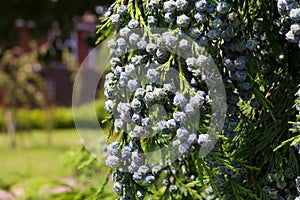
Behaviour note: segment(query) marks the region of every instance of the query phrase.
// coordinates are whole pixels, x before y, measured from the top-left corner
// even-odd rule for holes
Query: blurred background
[[[0,200],[15,199],[76,199],[88,199],[89,193],[95,192],[92,185],[98,186],[101,181],[94,177],[95,183],[90,174],[93,174],[93,170],[101,173],[102,166],[91,160],[81,145],[74,125],[71,105],[73,84],[76,73],[81,64],[94,47],[97,36],[96,29],[99,19],[105,12],[112,1],[108,0],[10,0],[0,2],[0,137]],[[104,101],[102,97],[98,96],[96,102],[97,116],[100,123],[105,117],[103,109]],[[80,171],[84,162],[95,163],[90,171]],[[105,67],[105,61],[98,63],[89,55],[91,66],[100,67]],[[108,199],[113,199],[108,190]]]

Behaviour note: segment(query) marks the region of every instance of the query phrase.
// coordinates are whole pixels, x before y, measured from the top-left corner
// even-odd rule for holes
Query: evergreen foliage
[[[105,94],[107,98],[106,107],[107,112],[113,115],[107,121],[113,122],[110,137],[118,138],[117,142],[113,143],[107,147],[108,157],[105,163],[114,169],[112,177],[116,194],[122,199],[180,199],[299,199],[300,186],[299,127],[300,118],[296,113],[295,107],[299,110],[299,98],[295,95],[300,81],[298,37],[299,33],[300,9],[297,1],[290,0],[268,1],[233,0],[229,1],[203,0],[196,1],[178,0],[161,1],[157,0],[117,0],[109,9],[98,28],[99,43],[115,31],[116,38],[108,42],[111,52],[111,72],[106,75]],[[189,41],[183,40],[182,35],[186,35],[191,38],[207,52],[220,71],[225,86],[227,99],[227,110],[224,128],[213,150],[206,157],[199,157],[198,152],[211,138],[206,134],[211,116],[212,102],[209,101],[211,94],[206,86],[202,71],[196,70],[209,61],[198,55],[188,58],[168,52],[171,46],[194,52],[193,46],[189,46]],[[189,140],[179,140],[178,152],[184,154],[174,162],[167,165],[159,164],[154,166],[144,162],[142,155],[169,144],[172,140],[183,136]],[[161,70],[171,68],[178,69],[180,91],[173,90],[172,83],[161,84],[159,80]],[[157,102],[166,110],[166,117],[155,121],[151,120],[149,109]],[[201,116],[196,132],[190,131],[188,122],[196,116]],[[152,40],[154,27],[165,28],[169,30]],[[138,77],[143,71],[151,84],[140,81]],[[150,129],[155,133],[146,139],[140,137]],[[120,100],[117,95],[127,90],[129,95]],[[134,32],[134,28],[141,28],[143,32],[142,36]],[[130,163],[129,172],[121,167]],[[139,49],[130,50],[133,44]],[[134,123],[131,131],[126,128]],[[167,158],[163,158],[160,163],[164,163]]]

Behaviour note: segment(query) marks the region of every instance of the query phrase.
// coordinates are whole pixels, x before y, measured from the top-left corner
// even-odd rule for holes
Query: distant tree
[[[16,147],[15,132],[15,117],[17,108],[26,106],[28,107],[33,105],[38,106],[43,106],[45,103],[45,82],[43,78],[39,72],[41,71],[42,67],[37,61],[37,56],[39,51],[36,47],[29,53],[23,53],[21,49],[17,47],[13,48],[13,49],[5,51],[2,58],[0,60],[0,90],[3,94],[2,102],[3,115],[5,123],[5,127],[9,135],[11,147]]]

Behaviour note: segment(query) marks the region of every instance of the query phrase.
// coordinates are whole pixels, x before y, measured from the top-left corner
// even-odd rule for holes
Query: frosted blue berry
[[[210,40],[215,40],[219,38],[219,32],[217,30],[211,29],[213,30],[208,31],[207,35]]]
[[[137,42],[137,45],[138,49],[143,50],[145,50],[147,46],[147,42],[144,40],[139,40],[141,41]]]
[[[127,86],[128,78],[127,74],[125,72],[121,72],[119,79],[118,86],[119,88],[123,88]]]
[[[167,83],[163,85],[163,89],[169,94],[173,94],[176,90],[176,89],[174,85],[170,83]]]
[[[258,45],[258,42],[256,40],[250,39],[248,41],[247,39],[246,47],[250,50],[252,51],[256,49]]]
[[[160,78],[160,73],[155,69],[150,69],[147,71],[147,75],[146,76],[150,82],[155,83],[157,80],[158,82],[159,76]]]
[[[197,40],[197,44],[201,46],[206,46],[208,43],[208,38],[206,36],[202,36]]]
[[[111,180],[114,181],[119,181],[123,179],[123,173],[118,171],[113,171],[111,175]]]
[[[161,133],[165,133],[167,130],[167,122],[165,120],[161,120],[163,121],[160,121],[156,124],[157,128],[157,130],[161,132]]]
[[[131,152],[133,151],[129,146],[125,146],[121,151],[121,155],[123,159],[127,159],[131,156]]]
[[[222,1],[218,3],[216,7],[216,11],[221,14],[225,14],[229,11],[230,7],[229,6],[226,2]]]
[[[114,57],[110,59],[110,65],[113,67],[115,67],[119,65],[120,63],[121,65],[121,60],[118,58]]]
[[[117,43],[115,39],[112,39],[107,42],[109,48],[112,49],[116,49],[118,44]]]
[[[177,190],[177,186],[175,185],[170,185],[169,190],[170,193],[175,193]]]
[[[170,182],[168,178],[164,178],[162,181],[162,185],[167,186],[168,186]]]
[[[191,133],[193,134],[190,134],[188,138],[188,142],[189,144],[193,144],[193,143],[197,142],[197,135],[195,133]]]
[[[195,95],[197,96],[192,97],[189,102],[194,108],[198,108],[203,105],[204,101],[204,97],[200,95]]]
[[[114,101],[109,99],[105,102],[105,109],[107,113],[112,114],[114,109],[116,105]]]
[[[140,36],[138,34],[132,33],[129,38],[129,42],[131,46],[135,46],[137,43],[138,42],[140,41]]]
[[[287,2],[284,0],[278,0],[277,4],[277,8],[280,15],[286,14]]]
[[[168,120],[166,124],[168,129],[173,130],[175,130],[177,127],[176,121],[173,119],[169,119],[171,120]]]
[[[151,1],[147,1],[147,5],[146,6],[147,10],[152,11],[153,12],[157,10],[159,5],[159,0],[149,0]]]
[[[119,34],[121,37],[128,39],[131,33],[131,30],[127,27],[123,27],[125,28],[120,29]]]
[[[140,182],[143,178],[142,174],[141,174],[138,172],[134,172],[133,176],[133,180],[137,182]]]
[[[206,0],[199,0],[201,1],[196,1],[195,3],[195,7],[197,11],[199,11],[203,12],[207,10],[207,8],[208,4]]]
[[[246,41],[243,40],[235,44],[235,50],[239,52],[242,52],[246,50]]]
[[[126,75],[130,76],[131,77],[135,77],[136,75],[136,69],[134,65],[132,64],[128,64],[130,65],[126,65],[125,68]]]
[[[180,139],[187,139],[189,135],[189,131],[184,127],[179,127],[181,128],[177,129],[176,133],[176,137],[178,137]]]
[[[238,82],[242,82],[246,80],[247,78],[247,73],[244,71],[236,71],[235,74],[235,80],[240,81]]]
[[[126,40],[123,38],[121,37],[117,39],[118,47],[118,48],[122,49],[126,49],[128,44]]]
[[[208,13],[212,13],[215,12],[215,6],[214,6],[210,4],[208,4],[207,7],[207,11]]]
[[[139,166],[143,165],[144,159],[144,157],[142,153],[140,152],[133,152],[131,157],[133,161],[137,163],[138,165],[139,163]]]
[[[145,89],[147,93],[148,92],[153,92],[155,88],[152,84],[148,84],[150,85],[147,85]]]
[[[192,116],[190,115],[194,115],[196,111],[194,105],[193,105],[189,103],[187,105],[186,103],[185,110],[186,114]]]
[[[198,143],[200,145],[202,145],[210,141],[210,137],[209,134],[202,134],[198,136],[197,144]]]
[[[165,13],[164,18],[164,20],[168,23],[173,23],[175,21],[175,17],[174,17],[173,13],[169,12],[167,13]]]
[[[136,124],[140,124],[141,122],[142,117],[140,116],[142,115],[136,113],[132,115],[132,122]]]
[[[206,22],[207,20],[207,15],[205,13],[199,12],[195,14],[194,17],[194,18],[198,24],[202,24]]]
[[[240,57],[236,60],[234,62],[235,66],[237,70],[244,70],[248,61],[248,57],[247,56],[244,56]]]
[[[118,132],[122,131],[124,127],[124,121],[121,119],[115,119],[114,124],[115,131]]]
[[[121,114],[126,115],[130,115],[131,111],[131,105],[128,103],[126,103],[120,102],[117,107],[117,111]]]
[[[152,120],[150,118],[146,117],[147,118],[143,118],[141,121],[142,126],[151,126],[152,124]]]
[[[273,188],[271,188],[268,192],[271,199],[277,199],[278,190],[277,190]]]
[[[164,32],[162,35],[162,36],[164,40],[166,45],[170,47],[174,47],[176,46],[178,42],[178,38],[175,36],[174,32],[168,31],[169,32]]]
[[[134,64],[134,66],[138,66],[143,64],[144,60],[144,57],[140,55],[136,55],[132,57],[131,60],[132,64]]]
[[[150,43],[148,44],[147,45],[146,50],[149,54],[153,55],[155,52],[157,48],[157,47],[154,43]]]
[[[219,18],[215,18],[212,22],[212,28],[218,30],[222,29],[222,28],[224,25],[223,21]]]
[[[156,26],[158,20],[157,20],[156,16],[151,16],[153,15],[147,17],[147,22],[149,26]]]
[[[136,112],[140,112],[142,109],[142,103],[137,99],[133,99],[132,103],[131,101],[131,106],[134,112],[135,111]]]
[[[120,5],[118,8],[117,13],[121,15],[125,15],[126,14],[128,9],[127,8],[125,5]]]
[[[119,66],[117,66],[114,71],[115,75],[119,77],[122,72],[123,72],[123,68]]]
[[[235,34],[235,29],[232,27],[228,26],[223,32],[222,30],[221,36],[224,40],[228,42],[229,41],[233,38],[234,38]]]
[[[283,189],[286,187],[287,183],[285,181],[277,180],[276,182],[276,186],[277,188],[282,190]]]
[[[138,28],[139,24],[139,23],[140,22],[135,19],[131,19],[128,24],[128,26],[131,30],[132,29]]]
[[[193,28],[190,28],[189,31],[189,37],[190,35],[193,39],[197,39],[201,34],[201,32],[199,28],[197,27]]]
[[[116,25],[117,25],[121,24],[123,20],[122,19],[121,15],[119,14],[113,14],[110,18],[112,23]]]
[[[179,41],[178,48],[182,50],[186,50],[190,48],[190,44],[187,40],[183,39]]]
[[[124,49],[119,47],[114,51],[114,55],[118,57],[119,57],[123,56],[126,52],[126,49]]]
[[[264,186],[263,189],[263,190],[267,192],[272,188],[269,186]]]
[[[153,92],[154,96],[155,97],[157,101],[163,100],[167,95],[165,91],[163,90],[165,89],[159,88],[155,88]]]
[[[297,9],[291,9],[290,14],[289,12],[289,16],[292,20],[296,21],[300,21],[300,8],[295,8]]]
[[[157,166],[152,167],[151,171],[154,176],[156,176],[162,169],[163,168],[159,165],[155,165]]]
[[[146,176],[145,180],[146,184],[151,185],[154,183],[155,179],[156,178],[152,175],[147,175],[149,176]]]
[[[168,55],[167,51],[164,50],[164,48],[158,48],[156,52],[156,54],[155,54],[158,59],[163,59],[167,57]]]
[[[187,151],[190,145],[185,142],[183,142],[178,146],[178,150],[180,154],[188,153],[187,152]]]
[[[295,178],[296,186],[300,186],[300,176],[297,176],[296,180]]]
[[[293,33],[291,29],[289,32],[287,32],[285,36],[286,36],[286,40],[289,42],[293,43],[297,43],[299,41],[299,37],[298,37],[294,34]]]
[[[235,104],[239,102],[239,94],[237,92],[233,92],[229,94],[228,97],[228,103],[233,104]]]
[[[113,168],[117,168],[119,165],[119,158],[114,155],[110,155],[110,157],[109,155],[105,162],[107,166]]]
[[[123,194],[123,188],[122,183],[118,182],[116,182],[113,187],[117,195],[122,196]]]
[[[139,167],[138,172],[139,173],[142,175],[146,175],[147,173],[148,171],[149,173],[150,168],[148,166],[144,165],[143,165]]]
[[[285,169],[284,173],[285,177],[289,179],[293,179],[295,175],[295,173],[293,169],[289,167]]]
[[[146,129],[145,131],[144,127],[137,125],[136,125],[133,130],[129,132],[129,135],[132,137],[138,138],[143,137],[146,135]]]
[[[120,145],[120,142],[116,141],[117,142],[114,142],[110,144],[111,148],[116,149],[118,149]]]
[[[184,95],[183,97],[183,95],[179,93],[175,95],[173,102],[174,105],[181,108],[184,108],[186,104],[188,101]]]
[[[176,11],[176,2],[172,0],[170,0],[163,3],[163,8],[164,12],[168,12],[173,13]]]
[[[236,70],[235,66],[232,61],[228,58],[225,58],[222,62],[222,63],[227,69],[231,71],[235,71]]]
[[[142,200],[144,199],[146,194],[145,193],[144,191],[139,190],[135,192],[137,193],[136,194],[139,199]]]
[[[140,100],[144,97],[144,95],[146,92],[144,88],[137,88],[134,95],[135,95],[136,98]]]
[[[188,67],[188,68],[193,69],[197,68],[198,65],[197,60],[196,58],[192,57],[188,58],[185,60],[185,61]]]
[[[129,146],[133,151],[139,148],[139,139],[132,138],[129,142]]]
[[[104,17],[107,18],[111,16],[112,12],[112,8],[110,6],[107,11],[104,13]]]
[[[184,14],[183,14],[179,16],[178,15],[176,22],[178,26],[183,28],[188,26],[190,23],[190,18]]]
[[[177,10],[180,11],[185,11],[187,9],[189,2],[185,0],[177,0],[176,2]]]
[[[133,92],[139,87],[139,83],[135,80],[129,80],[127,84],[127,88],[129,92]]]
[[[299,34],[300,36],[300,24],[298,23],[293,24],[291,26],[291,30],[293,34],[298,36]]]

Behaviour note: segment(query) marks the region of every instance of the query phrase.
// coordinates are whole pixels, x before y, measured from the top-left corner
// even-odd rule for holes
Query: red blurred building
[[[72,97],[73,81],[71,77],[71,73],[66,64],[60,60],[61,55],[63,48],[68,48],[72,56],[78,64],[79,67],[92,48],[92,46],[88,42],[92,43],[93,39],[96,38],[96,25],[98,22],[96,16],[91,14],[87,14],[82,17],[74,22],[74,30],[70,34],[69,39],[62,41],[59,28],[59,24],[54,22],[52,28],[49,30],[48,35],[36,41],[36,43],[40,46],[44,44],[50,44],[51,48],[55,48],[57,58],[53,59],[50,56],[50,60],[47,64],[46,69],[43,73],[47,83],[47,99],[49,103],[52,103],[57,105],[70,106],[72,102]],[[30,35],[30,30],[35,28],[34,22],[31,21],[26,23],[22,20],[16,20],[16,28],[18,33],[19,41],[19,46],[26,52],[30,52],[30,43],[32,39]],[[1,99],[1,92],[0,97]]]

